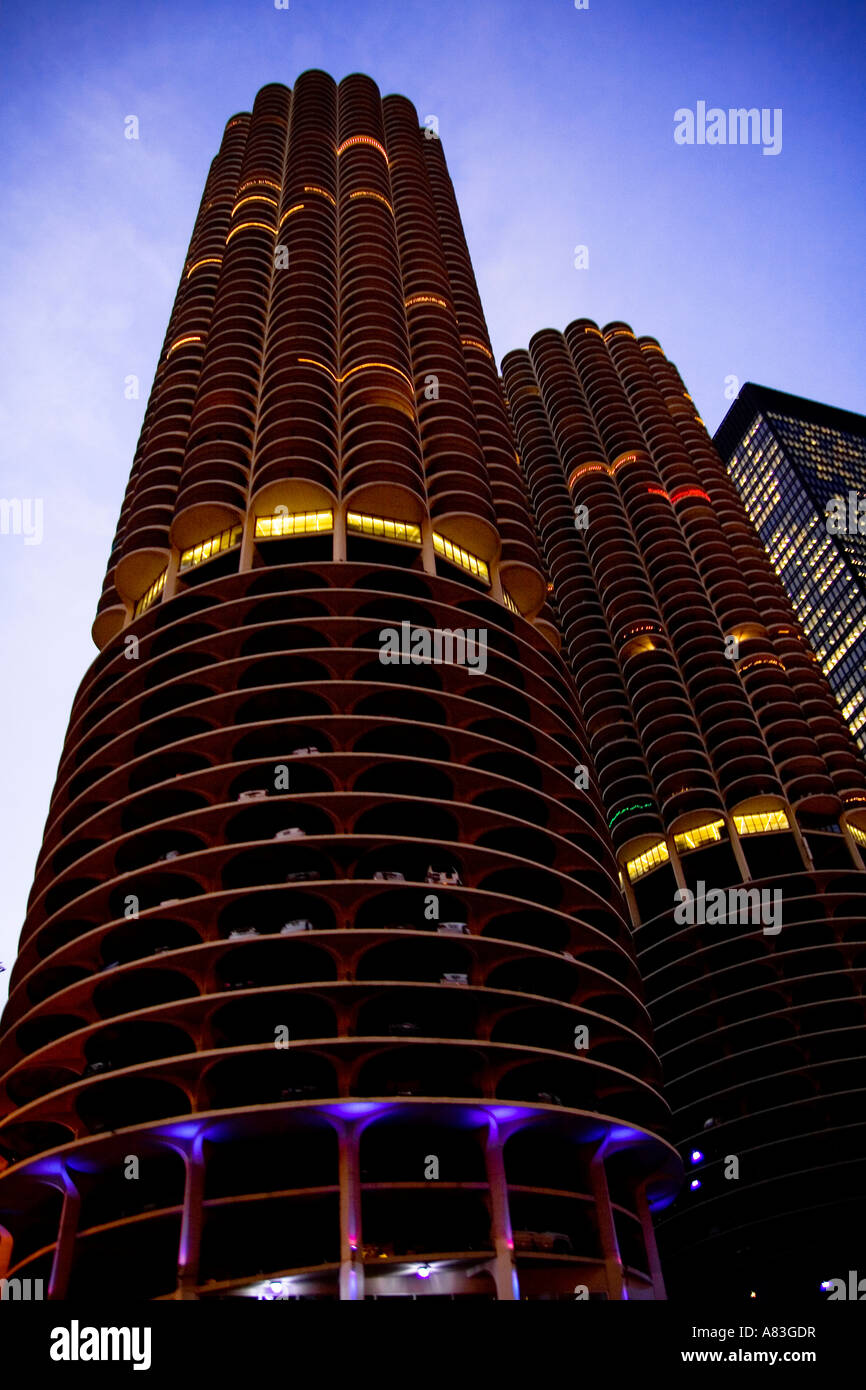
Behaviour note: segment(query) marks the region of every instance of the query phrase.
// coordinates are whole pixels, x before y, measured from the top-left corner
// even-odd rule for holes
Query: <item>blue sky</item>
[[[0,534],[4,675],[0,695],[0,743],[7,793],[0,800],[0,962],[11,968],[72,698],[94,654],[89,631],[151,381],[206,173],[229,115],[250,108],[257,88],[275,79],[290,86],[305,68],[370,73],[384,92],[401,92],[438,121],[498,359],[543,327],[563,328],[572,318],[623,319],[657,338],[678,366],[710,430],[725,414],[725,379],[751,380],[866,412],[864,300],[866,9],[860,0],[821,6],[796,0],[594,0],[578,11],[571,0],[294,0],[282,11],[270,0],[177,0],[137,4],[46,1],[0,9],[0,142],[5,166],[0,221],[0,311],[4,325],[0,379],[0,497],[43,498],[45,535],[38,546]],[[782,153],[766,157],[759,146],[679,146],[674,141],[674,112],[702,101],[711,107],[782,108]],[[132,373],[141,379],[140,399],[124,399],[124,381]],[[124,117],[139,117],[140,140],[124,140]],[[574,268],[575,246],[589,247],[589,269]]]

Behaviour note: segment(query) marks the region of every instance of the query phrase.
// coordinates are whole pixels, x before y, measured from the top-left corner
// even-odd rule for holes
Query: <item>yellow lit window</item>
[[[784,810],[772,810],[763,812],[734,816],[735,824],[738,834],[743,835],[787,830],[789,826],[788,818]]]
[[[251,194],[236,201],[232,211],[232,216],[242,207],[247,204],[254,202],[263,202],[275,208],[277,207],[277,200],[268,195],[262,194]]]
[[[409,376],[399,368],[387,363],[377,361],[373,361],[359,364],[351,368],[342,375],[338,375],[327,365],[316,360],[303,357],[298,357],[298,362],[307,365],[313,365],[329,374],[336,383],[341,384],[350,377],[362,370],[379,369],[390,371],[400,376],[411,388],[413,384]]]
[[[282,537],[333,531],[333,510],[319,511],[279,514],[255,518],[255,535],[256,539]]]
[[[387,163],[387,152],[380,142],[372,137],[364,135],[352,136],[337,147],[336,154],[339,156],[348,148],[360,145],[368,145],[380,152],[385,158]]]
[[[393,209],[390,203],[384,196],[377,192],[372,190],[357,190],[349,195],[349,201],[361,198],[372,199],[384,205],[389,211],[393,213]]]
[[[520,610],[507,590],[503,589],[503,599],[506,607],[515,614],[519,614]]]
[[[144,594],[136,602],[134,610],[134,617],[137,617],[148,609],[157,599],[161,594],[165,586],[167,574],[167,567],[153,582]]]
[[[721,841],[724,837],[725,824],[723,820],[717,820],[693,827],[686,831],[675,834],[675,846],[678,852],[684,853],[708,843]]]
[[[240,543],[243,527],[237,525],[213,536],[182,552],[179,565],[179,572],[183,572],[200,564],[217,554],[232,548]]]
[[[305,185],[303,191],[307,193],[320,195],[330,202],[332,206],[336,206],[336,201],[332,194],[326,190],[318,186],[311,186]]]
[[[425,293],[417,293],[405,299],[405,306],[407,309],[420,304],[433,304],[442,308],[447,308],[447,301],[437,295]]]
[[[477,339],[470,337],[462,337],[461,342],[464,347],[473,347],[480,351],[492,361],[493,355],[489,348],[484,343]]]
[[[866,831],[855,825],[850,825],[849,828],[856,843],[862,846],[866,846]]]
[[[174,351],[180,349],[181,347],[195,344],[199,344],[203,341],[200,334],[191,334],[182,336],[174,341],[169,348],[166,355],[167,357],[171,356]]]
[[[460,547],[445,538],[434,532],[433,537],[434,549],[446,559],[480,579],[486,584],[490,583],[488,566],[481,559],[470,554]]]
[[[221,257],[206,257],[200,259],[191,266],[186,274],[188,279],[196,270],[205,265],[219,265],[223,262]]]
[[[284,222],[291,216],[305,208],[305,203],[300,203],[291,207],[283,214],[279,220],[278,226],[281,228]]]
[[[347,512],[347,530],[379,538],[421,545],[421,531],[417,524],[352,512]]]
[[[237,234],[243,230],[253,228],[265,230],[273,234],[274,229],[271,225],[258,221],[245,221],[230,230],[226,238],[226,244]]]
[[[648,849],[642,854],[633,859],[626,862],[625,868],[630,881],[634,882],[663,863],[669,860],[669,852],[666,841],[662,839]]]

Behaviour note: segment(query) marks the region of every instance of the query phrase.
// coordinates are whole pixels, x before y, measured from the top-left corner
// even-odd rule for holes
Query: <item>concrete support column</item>
[[[814,867],[814,862],[810,851],[797,822],[795,814],[791,806],[786,804],[784,808],[788,818],[791,831],[794,837],[804,865],[807,871],[812,871]]]
[[[253,562],[255,538],[255,515],[252,511],[248,511],[245,522],[244,531],[242,536],[239,560],[239,572],[247,572],[253,568]]]
[[[752,877],[738,833],[732,817],[727,817],[726,821],[731,845],[743,882],[749,881]]]
[[[197,1299],[195,1288],[199,1281],[199,1268],[201,1239],[203,1223],[203,1200],[205,1177],[204,1148],[204,1136],[200,1134],[195,1137],[183,1152],[185,1168],[185,1184],[178,1255],[176,1299]]]
[[[496,1120],[490,1117],[485,1152],[487,1178],[490,1196],[491,1222],[491,1231],[495,1253],[493,1271],[498,1302],[519,1300],[519,1286],[514,1257],[513,1241],[502,1142]]]
[[[688,885],[686,879],[679,854],[675,847],[673,834],[666,838],[669,854],[669,858],[678,889],[687,889]]]
[[[620,870],[622,881],[622,888],[629,912],[632,926],[636,927],[641,925],[641,919],[637,901],[624,864],[620,864]]]
[[[609,1298],[616,1301],[627,1300],[627,1291],[624,1284],[622,1260],[620,1254],[604,1164],[604,1143],[595,1152],[590,1165],[590,1175],[596,1215],[605,1267]]]
[[[651,1275],[654,1298],[658,1301],[666,1301],[666,1290],[646,1190],[646,1184],[642,1184],[635,1190],[636,1209],[640,1220],[648,1261],[648,1271]]]
[[[164,601],[173,597],[177,591],[180,556],[180,552],[172,548],[167,567],[166,580],[160,601]]]
[[[73,1261],[80,1209],[80,1194],[64,1168],[62,1178],[63,1201],[47,1296],[49,1300],[62,1300],[66,1297]]]
[[[425,573],[435,576],[436,572],[435,553],[432,536],[433,532],[432,522],[428,519],[423,519],[420,525],[422,540],[421,552],[423,569]]]
[[[361,1192],[359,1154],[360,1131],[356,1125],[344,1124],[339,1131],[340,1251],[339,1294],[341,1301],[364,1301],[364,1270],[362,1253],[361,1204]]]
[[[334,519],[333,544],[332,557],[334,562],[345,562],[347,558],[347,533],[346,520],[347,504],[343,502],[333,507]]]

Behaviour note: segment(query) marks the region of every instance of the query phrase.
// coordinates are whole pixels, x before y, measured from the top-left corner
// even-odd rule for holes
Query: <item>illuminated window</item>
[[[586,463],[573,470],[568,479],[568,486],[571,487],[575,482],[586,474],[595,473],[609,473],[608,465],[601,463]]]
[[[253,228],[265,230],[273,234],[274,229],[271,225],[256,221],[247,221],[239,224],[229,232],[226,238],[226,245],[237,234],[243,230]]]
[[[202,340],[201,335],[195,334],[190,335],[186,335],[174,341],[168,349],[166,356],[169,357],[177,350],[184,346],[201,344]]]
[[[753,668],[767,666],[776,666],[784,671],[784,666],[779,660],[774,657],[763,655],[759,655],[750,658],[740,664],[738,668],[741,673]]]
[[[672,494],[670,499],[672,503],[687,497],[697,497],[710,502],[709,494],[697,487],[685,487],[678,490]]]
[[[268,195],[262,194],[251,194],[237,201],[232,210],[232,216],[236,213],[238,209],[247,204],[253,202],[263,202],[275,208],[277,207],[277,200]]]
[[[866,831],[855,825],[850,825],[849,828],[856,843],[862,846],[866,846]]]
[[[326,190],[318,186],[309,186],[305,185],[303,191],[307,193],[320,195],[330,202],[332,206],[336,206],[336,201],[332,194]]]
[[[480,351],[492,361],[493,355],[489,348],[484,343],[477,339],[470,337],[462,337],[461,342],[464,347],[473,347]]]
[[[243,529],[242,525],[237,525],[213,536],[182,552],[179,565],[179,573],[197,566],[218,553],[231,549],[239,544]]]
[[[788,830],[789,826],[788,818],[784,810],[772,810],[744,815],[736,815],[734,819],[737,832],[742,835]]]
[[[238,187],[238,194],[251,187],[266,186],[280,192],[281,188],[280,184],[270,179],[263,177],[257,177],[248,179]]]
[[[393,213],[393,209],[390,203],[384,196],[373,190],[357,190],[349,195],[349,201],[361,198],[372,199],[379,202],[385,206],[389,211]]]
[[[447,301],[440,297],[432,294],[424,293],[418,293],[408,297],[405,301],[405,307],[408,308],[421,304],[433,304],[442,308],[447,308]]]
[[[137,600],[134,610],[134,617],[138,617],[152,605],[162,593],[166,583],[167,571],[167,566],[141,597]]]
[[[633,859],[626,862],[625,867],[630,881],[634,882],[669,859],[669,851],[666,842],[663,838],[648,849],[642,854]]]
[[[472,555],[434,531],[433,538],[434,549],[446,559],[480,579],[486,584],[490,584],[488,565],[479,558]]]
[[[351,137],[338,146],[336,152],[339,157],[348,148],[360,145],[367,145],[373,147],[383,155],[387,161],[387,153],[384,147],[377,140],[372,137],[364,135],[360,135]]]
[[[284,222],[291,216],[305,208],[305,204],[301,203],[289,208],[279,219],[278,227],[281,228]]]
[[[687,831],[677,833],[674,838],[676,848],[678,852],[684,853],[711,842],[721,842],[725,837],[725,824],[723,820],[716,820],[711,822],[693,827]]]
[[[650,800],[638,803],[634,803],[622,808],[609,818],[609,827],[612,827],[617,820],[621,817],[636,811],[649,810],[653,809],[653,804]]]
[[[187,279],[197,270],[204,265],[219,265],[223,262],[221,257],[205,257],[194,263],[189,269],[187,273]]]
[[[506,607],[512,612],[519,615],[520,611],[510,594],[503,587],[503,599]]]
[[[255,518],[255,538],[272,538],[333,531],[333,510],[328,510],[279,514]]]
[[[417,524],[352,512],[347,512],[347,530],[366,535],[406,543],[421,544],[421,531]]]
[[[350,369],[342,375],[338,375],[327,365],[316,360],[299,357],[298,362],[302,364],[312,365],[328,373],[334,381],[340,384],[359,371],[373,369],[381,369],[396,373],[412,388],[413,383],[407,374],[400,369],[390,364],[378,361],[362,363]]]

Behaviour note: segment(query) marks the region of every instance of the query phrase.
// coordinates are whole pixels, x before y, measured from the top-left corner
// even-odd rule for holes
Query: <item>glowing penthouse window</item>
[[[640,855],[626,862],[625,867],[630,881],[634,882],[660,865],[668,861],[670,856],[666,842],[662,839],[650,847]]]
[[[787,816],[784,810],[773,810],[743,815],[736,815],[734,819],[737,832],[742,835],[789,830],[789,824]]]
[[[433,540],[434,550],[455,565],[462,568],[489,586],[490,582],[488,565],[479,558],[472,555],[437,533],[433,531]]]
[[[179,572],[182,573],[203,563],[217,554],[233,548],[240,543],[243,529],[242,525],[237,525],[213,536],[182,552],[179,564]]]
[[[255,518],[255,534],[256,539],[266,539],[329,532],[333,531],[333,510],[328,510],[277,514]]]
[[[346,518],[348,531],[373,537],[406,543],[421,545],[421,528],[416,524],[349,511]]]
[[[166,583],[167,567],[157,578],[135,604],[134,617],[138,617],[148,609],[161,595]]]
[[[693,827],[686,831],[677,833],[674,838],[675,846],[678,852],[683,853],[699,848],[703,845],[714,842],[721,842],[725,838],[725,822],[720,819]]]

